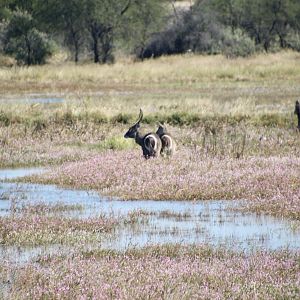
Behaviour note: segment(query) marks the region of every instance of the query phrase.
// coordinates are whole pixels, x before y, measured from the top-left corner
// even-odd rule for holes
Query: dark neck
[[[144,135],[142,134],[138,131],[137,131],[135,139],[136,143],[140,145],[141,146],[143,146]]]

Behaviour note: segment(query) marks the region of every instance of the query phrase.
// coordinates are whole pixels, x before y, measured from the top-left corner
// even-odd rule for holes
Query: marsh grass
[[[297,117],[293,115],[294,100],[298,96],[296,95],[287,103],[283,103],[277,109],[273,102],[263,106],[253,104],[248,108],[246,99],[240,99],[238,105],[235,101],[230,102],[218,100],[205,100],[208,104],[203,104],[203,100],[196,95],[193,102],[185,100],[183,94],[183,99],[167,99],[168,104],[164,105],[156,105],[162,102],[160,98],[145,100],[143,104],[143,98],[138,98],[135,104],[128,104],[127,99],[118,98],[118,103],[117,108],[111,109],[112,105],[110,98],[102,99],[100,98],[94,99],[93,103],[89,109],[84,108],[74,100],[69,100],[71,104],[67,107],[61,106],[51,109],[51,104],[32,111],[27,109],[26,105],[0,104],[0,126],[7,127],[14,124],[21,124],[31,131],[39,131],[53,125],[58,126],[71,126],[77,123],[94,123],[95,125],[108,124],[111,126],[118,124],[124,124],[129,125],[135,122],[137,118],[139,107],[142,107],[145,112],[143,123],[153,125],[159,122],[165,122],[175,126],[192,125],[190,126],[217,124],[234,124],[238,125],[244,123],[251,125],[260,126],[290,128],[295,127]],[[255,97],[252,102],[258,102]]]
[[[140,148],[134,142],[123,138],[124,133],[129,129],[129,124],[107,122],[99,124],[87,119],[74,119],[69,113],[69,117],[65,116],[63,121],[40,121],[35,121],[30,124],[24,123],[12,123],[8,126],[0,126],[0,168],[11,167],[60,164],[66,161],[77,161],[91,157],[100,152],[111,150],[131,150]],[[229,157],[238,158],[256,155],[262,156],[297,155],[300,145],[299,132],[293,127],[293,123],[286,119],[288,123],[282,123],[280,127],[278,122],[268,117],[269,126],[262,126],[261,121],[256,121],[257,116],[252,119],[226,116],[210,117],[206,116],[194,123],[180,117],[174,119],[175,126],[167,122],[168,130],[175,138],[179,148],[184,146],[191,148],[191,153],[196,150],[210,157]],[[156,131],[159,123],[148,123],[147,118],[140,127],[144,133]]]
[[[295,127],[294,104],[300,93],[300,54],[293,52],[283,52],[278,54],[260,55],[245,59],[229,60],[221,56],[200,56],[188,55],[165,57],[137,63],[125,61],[110,65],[51,65],[36,67],[0,68],[0,167],[43,165],[53,166],[49,173],[21,180],[97,190],[104,194],[129,199],[170,199],[174,200],[215,199],[245,199],[245,206],[238,208],[246,212],[264,213],[295,220],[300,218],[299,159],[300,139]],[[128,249],[124,252],[106,251],[98,247],[104,234],[113,234],[117,226],[128,226],[138,232],[154,213],[141,210],[131,212],[124,218],[102,215],[84,220],[61,216],[61,213],[81,207],[49,206],[42,204],[20,206],[4,194],[0,198],[14,202],[10,216],[0,218],[0,244],[25,246],[62,244],[70,248],[70,253],[58,253],[19,266],[0,261],[0,297],[11,299],[101,299],[191,299],[231,298],[240,299],[282,299],[299,298],[299,251],[256,252],[248,254],[235,252],[222,248],[174,245],[154,246],[141,249]],[[123,139],[123,135],[136,120],[140,106],[144,110],[143,131],[155,131],[159,122],[166,122],[178,145],[178,153],[171,159],[144,160],[138,145]],[[65,99],[63,103],[47,104],[23,104],[21,100],[55,96]],[[160,217],[184,220],[190,217],[189,212],[177,213],[167,210]],[[78,246],[96,242],[97,248],[87,251]],[[175,235],[178,229],[175,225],[167,232]],[[203,236],[205,230],[199,226],[195,231]]]
[[[248,206],[269,214],[299,219],[300,214],[299,189],[300,185],[299,176],[299,158],[295,156],[278,157],[270,156],[264,157],[250,156],[241,158],[207,156],[197,149],[192,150],[187,147],[179,150],[173,159],[153,159],[146,161],[142,158],[138,151],[106,151],[85,161],[65,164],[46,174],[25,179],[35,182],[49,183],[86,189],[95,189],[103,194],[128,199],[185,200],[244,199],[248,200]]]
[[[15,214],[16,213],[31,214],[42,214],[59,213],[77,211],[82,211],[84,210],[84,206],[80,204],[69,204],[59,203],[51,204],[51,205],[41,202],[40,203],[30,204],[23,203],[19,206],[14,209]]]
[[[199,299],[224,298],[240,298],[245,299],[262,298],[266,299],[283,298],[297,298],[299,294],[299,254],[286,251],[280,251],[273,253],[260,252],[251,254],[235,253],[220,248],[214,249],[206,245],[187,247],[176,245],[167,245],[165,246],[154,246],[137,250],[129,250],[124,253],[97,251],[84,252],[78,255],[66,256],[57,256],[50,259],[46,258],[45,263],[37,264],[31,263],[22,268],[14,267],[15,279],[11,287],[10,294],[11,298],[21,298],[28,297],[36,299],[49,298],[55,298],[63,293],[63,299],[89,298],[108,299],[114,298],[121,299],[164,299],[195,298]],[[5,275],[5,267],[1,271]]]
[[[300,69],[299,54],[292,52],[284,52],[277,54],[261,55],[245,59],[229,60],[221,56],[174,56],[145,61],[142,63],[120,62],[110,66],[88,65],[49,65],[39,67],[0,69],[0,84],[4,100],[0,103],[0,121],[4,126],[19,122],[28,124],[32,126],[34,122],[62,124],[67,124],[78,121],[92,121],[98,124],[109,123],[131,124],[137,117],[139,108],[142,107],[145,113],[145,122],[151,124],[162,120],[174,125],[187,125],[207,122],[211,118],[220,119],[220,122],[239,122],[239,120],[251,120],[253,124],[268,126],[290,126],[294,118],[291,114],[295,100],[299,94]],[[50,97],[48,95],[58,95],[66,100],[61,104],[50,104],[28,105],[14,102],[14,98]]]
[[[107,232],[112,231],[117,224],[117,220],[101,217],[82,220],[59,216],[48,216],[43,214],[35,215],[27,212],[23,215],[15,215],[4,217],[0,217],[0,243],[4,245],[33,246],[55,244],[69,244],[74,245],[78,243],[92,243],[97,241],[101,241],[101,235]]]
[[[173,210],[164,210],[159,213],[159,218],[173,218],[177,220],[178,221],[186,220],[192,217],[191,212],[187,211],[181,213],[172,211]]]
[[[97,145],[93,145],[96,149],[105,150],[109,149],[112,150],[121,150],[132,149],[134,146],[134,142],[131,140],[124,139],[124,137],[122,136],[114,136],[106,139],[101,143]]]
[[[85,218],[75,218],[71,216],[67,216],[63,213],[78,211],[85,209],[84,205],[76,204],[65,204],[60,202],[48,204],[42,202],[33,204],[25,201],[16,201],[11,199],[11,208],[8,215],[0,216],[0,245],[7,245],[30,246],[62,244],[76,245],[76,243],[92,243],[97,241],[101,241],[103,234],[111,232],[125,220],[112,216],[106,216],[99,211],[98,216]]]

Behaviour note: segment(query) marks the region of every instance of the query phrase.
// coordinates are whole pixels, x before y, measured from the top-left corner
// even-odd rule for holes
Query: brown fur
[[[160,138],[162,143],[161,154],[163,156],[171,156],[175,153],[176,149],[176,144],[174,139],[168,132],[165,125],[159,124],[159,126],[156,132],[156,133]]]

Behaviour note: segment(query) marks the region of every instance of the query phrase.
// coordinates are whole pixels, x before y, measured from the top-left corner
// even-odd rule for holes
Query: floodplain
[[[232,60],[219,56],[197,56],[191,54],[153,59],[139,63],[125,60],[109,66],[63,64],[38,67],[0,69],[1,98],[0,103],[0,243],[0,297],[8,299],[176,299],[180,298],[215,299],[250,298],[267,299],[297,299],[300,294],[300,136],[293,107],[300,94],[300,55],[292,51]],[[122,137],[129,127],[137,118],[140,107],[145,111],[141,129],[155,132],[158,122],[164,122],[176,140],[179,148],[173,157],[144,160],[137,144]]]

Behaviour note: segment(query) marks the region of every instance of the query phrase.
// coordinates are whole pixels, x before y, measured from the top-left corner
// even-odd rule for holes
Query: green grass
[[[123,136],[115,136],[117,137],[112,137],[105,140],[104,141],[103,143],[99,144],[99,146],[97,146],[101,149],[122,150],[133,148],[133,141],[131,140],[125,140]]]

